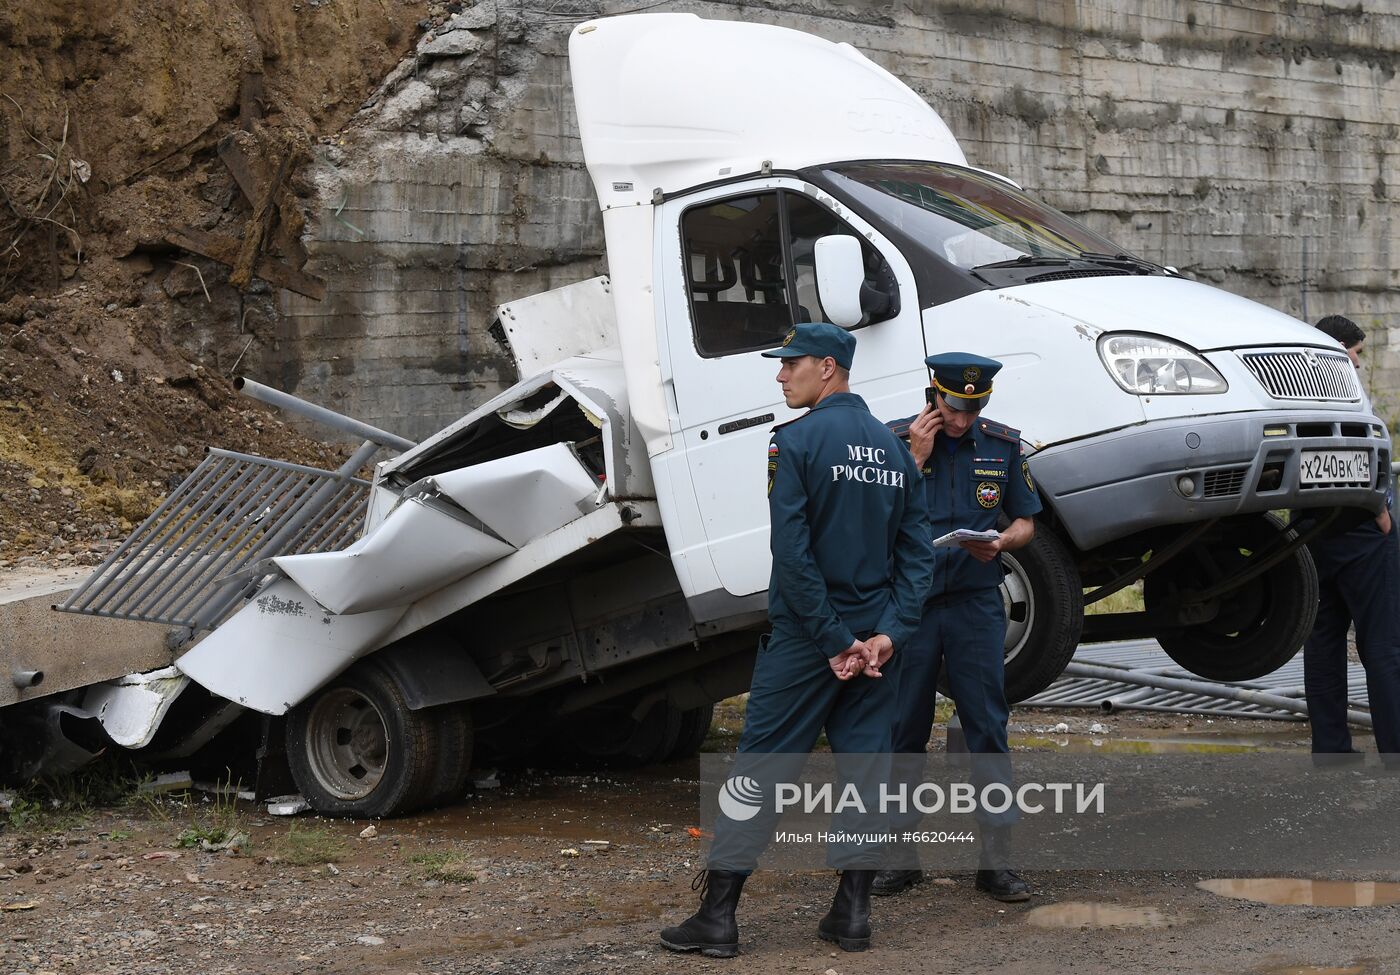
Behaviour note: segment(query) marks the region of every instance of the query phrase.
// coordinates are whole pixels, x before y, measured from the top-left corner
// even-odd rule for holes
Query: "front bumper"
[[[1368,413],[1315,410],[1286,410],[1160,420],[1045,449],[1030,457],[1031,473],[1078,548],[1084,551],[1146,529],[1235,515],[1290,508],[1356,507],[1379,514],[1390,486],[1391,443],[1380,420]],[[1315,449],[1367,451],[1372,473],[1367,485],[1323,486],[1301,484],[1299,465],[1302,452]],[[1179,479],[1190,474],[1194,490],[1184,493]],[[1266,427],[1277,435],[1265,437]]]

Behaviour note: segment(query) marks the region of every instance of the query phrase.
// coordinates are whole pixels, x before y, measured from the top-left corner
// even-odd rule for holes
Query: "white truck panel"
[[[384,520],[350,547],[340,551],[277,557],[272,562],[322,606],[336,614],[352,614],[405,605],[455,579],[472,572],[512,552],[513,546],[425,502],[416,496],[400,503]]]
[[[509,343],[519,377],[531,376],[575,355],[617,347],[618,339],[615,314],[608,277],[601,276],[509,302],[498,307],[498,317]]]
[[[513,547],[517,548],[594,510],[600,488],[565,444],[554,445],[434,476],[432,480],[440,491],[479,519]]]
[[[666,13],[592,20],[576,28],[568,45],[574,96],[585,159],[603,210],[651,203],[653,190],[671,193],[731,176],[759,172],[766,162],[776,169],[793,169],[850,157],[853,142],[860,145],[861,158],[921,159],[965,164],[965,156],[944,121],[907,85],[851,47],[790,29],[758,24],[701,19],[692,14]],[[609,238],[610,260],[618,260]]]
[[[280,579],[266,586],[234,615],[177,661],[178,669],[215,695],[269,715],[281,715],[378,644],[381,637],[394,626],[406,609],[402,606],[364,613],[337,615],[321,608],[299,585],[288,579]]]

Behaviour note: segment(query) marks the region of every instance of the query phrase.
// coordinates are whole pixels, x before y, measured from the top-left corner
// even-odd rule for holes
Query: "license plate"
[[[1370,452],[1355,450],[1303,451],[1300,463],[1300,480],[1302,484],[1369,484],[1371,480]]]

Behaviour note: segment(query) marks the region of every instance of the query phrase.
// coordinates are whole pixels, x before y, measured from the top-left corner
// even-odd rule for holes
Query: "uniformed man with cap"
[[[777,378],[789,408],[810,408],[805,414],[775,429],[767,452],[772,564],[768,609],[772,632],[760,640],[735,771],[765,781],[765,756],[806,756],[824,729],[833,753],[859,753],[865,766],[883,765],[887,776],[898,684],[887,664],[903,652],[918,623],[934,560],[922,479],[909,451],[848,387],[856,339],[833,324],[811,323],[794,327],[780,348],[762,353],[783,360]],[[739,952],[735,910],[743,884],[771,834],[777,811],[765,807],[761,816],[740,824],[720,815],[705,874],[697,878],[702,904],[691,918],[660,933],[664,947],[728,958]],[[861,950],[870,944],[869,897],[879,850],[827,848],[829,862],[843,870],[832,908],[818,925],[818,934],[848,950]]]
[[[1004,689],[1005,612],[999,589],[1003,576],[999,555],[1026,545],[1034,534],[1033,517],[1042,507],[1021,448],[1019,432],[982,416],[1001,362],[968,353],[948,352],[925,359],[934,376],[928,403],[919,415],[891,423],[891,429],[906,440],[923,477],[934,538],[958,529],[995,530],[1002,516],[1010,522],[994,541],[964,541],[958,547],[935,550],[935,565],[923,617],[902,661],[895,739],[896,753],[923,753],[930,738],[940,666],[946,664],[948,685],[973,763],[973,778],[1010,783],[1007,726],[1009,712]],[[976,812],[983,845],[976,887],[1002,901],[1026,900],[1030,895],[1028,885],[1009,868],[1010,827],[1015,817],[1014,807],[1003,813]],[[920,869],[882,870],[873,885],[875,894],[896,894],[923,879]]]

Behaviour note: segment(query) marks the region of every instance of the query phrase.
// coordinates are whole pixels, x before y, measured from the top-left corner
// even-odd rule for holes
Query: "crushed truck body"
[[[461,796],[474,757],[549,755],[648,763],[699,750],[715,702],[748,686],[770,573],[764,467],[770,428],[791,419],[765,357],[799,321],[825,320],[858,331],[852,385],[882,420],[911,415],[924,403],[926,354],[957,349],[1000,359],[995,417],[1022,430],[1025,465],[979,471],[984,483],[952,486],[996,503],[1010,477],[1038,485],[1045,507],[1031,545],[1003,557],[1007,696],[1025,699],[1057,678],[1082,638],[1155,638],[1179,665],[1210,679],[1252,679],[1292,656],[1311,627],[1318,589],[1306,539],[1378,513],[1390,486],[1391,441],[1343,350],[1303,323],[1136,257],[998,175],[970,166],[948,126],[915,92],[850,47],[782,28],[652,13],[588,21],[572,32],[570,62],[582,148],[602,212],[610,274],[500,306],[498,323],[521,381],[418,445],[249,381],[242,391],[364,441],[336,472],[216,450],[59,609],[173,627],[174,672],[26,689],[0,715],[0,757],[13,774],[65,767],[116,742],[146,755],[185,756],[240,722],[261,728],[259,761],[282,766],[315,810],[333,815],[384,816]],[[1085,617],[1084,606],[1141,581],[1144,610]],[[1276,521],[1273,510],[1315,509],[1307,536]],[[46,670],[43,660],[14,659],[15,680]]]

